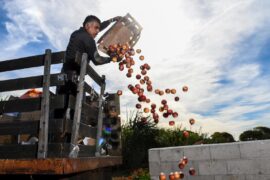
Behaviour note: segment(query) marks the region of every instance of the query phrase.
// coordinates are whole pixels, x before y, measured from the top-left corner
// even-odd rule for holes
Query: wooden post
[[[105,82],[105,77],[106,76],[102,75],[103,82],[101,86],[100,94],[99,99],[99,104],[98,121],[97,131],[96,146],[96,151],[95,155],[98,156],[100,156],[100,149],[99,144],[102,134],[103,118],[103,97],[105,90],[106,83]]]
[[[80,66],[80,73],[79,82],[77,87],[77,91],[75,107],[75,111],[73,121],[72,131],[71,138],[71,151],[77,144],[79,132],[80,123],[81,117],[82,103],[83,99],[84,87],[85,82],[84,81],[86,72],[87,64],[87,59],[88,57],[86,53],[83,53],[81,62]]]
[[[45,53],[44,66],[43,89],[43,91],[41,103],[41,113],[40,122],[39,135],[38,152],[37,157],[40,158],[45,158],[47,157],[48,141],[48,130],[49,116],[49,112],[50,106],[49,108],[50,101],[49,103],[50,97],[49,89],[50,85],[50,76],[51,56],[51,51],[50,49],[46,49]]]

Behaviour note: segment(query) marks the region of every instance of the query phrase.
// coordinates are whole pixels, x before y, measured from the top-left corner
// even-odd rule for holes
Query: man
[[[96,37],[98,33],[110,25],[110,23],[117,21],[122,17],[119,16],[115,17],[101,23],[100,18],[99,20],[96,16],[90,15],[85,18],[85,19],[83,23],[83,27],[75,31],[71,34],[69,42],[66,51],[66,61],[63,66],[63,70],[66,71],[71,70],[75,70],[78,74],[80,69],[79,66],[75,63],[75,59],[76,53],[77,51],[81,53],[87,53],[88,55],[88,64],[90,60],[96,65],[100,65],[105,64],[111,62],[111,59],[108,57],[103,57],[99,55],[94,38]]]
[[[66,54],[65,61],[63,65],[62,72],[68,73],[74,71],[75,71],[78,76],[80,72],[80,67],[75,61],[76,52],[85,53],[89,54],[88,55],[88,62],[89,64],[90,60],[96,65],[100,65],[108,63],[112,62],[110,61],[112,60],[108,57],[104,57],[100,56],[97,50],[96,44],[94,39],[100,31],[104,30],[107,27],[113,22],[120,20],[122,18],[119,16],[115,17],[101,23],[100,19],[95,16],[91,15],[90,15],[85,18],[85,19],[83,23],[83,27],[82,27],[75,31],[71,34],[70,39],[68,45],[66,49]],[[76,86],[71,82],[67,82],[65,86],[61,86],[58,91],[58,93],[67,93],[67,92],[71,94],[76,95]]]

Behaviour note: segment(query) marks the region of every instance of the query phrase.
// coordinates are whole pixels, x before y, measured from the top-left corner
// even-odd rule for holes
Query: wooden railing
[[[72,151],[75,147],[79,148],[79,152],[74,157],[87,157],[100,156],[100,145],[99,143],[102,138],[113,144],[113,149],[109,151],[114,155],[120,155],[121,152],[120,137],[108,136],[104,137],[102,132],[104,125],[112,128],[112,134],[119,134],[120,123],[118,116],[120,112],[119,103],[119,97],[114,94],[108,94],[104,97],[106,83],[105,82],[105,76],[100,76],[87,62],[87,54],[83,54],[77,53],[75,61],[80,65],[80,76],[75,73],[71,75],[64,72],[54,74],[50,74],[51,64],[58,64],[64,62],[65,51],[53,53],[50,50],[46,50],[45,54],[0,62],[0,73],[7,73],[10,71],[43,66],[44,70],[43,75],[7,80],[0,80],[0,93],[10,91],[34,88],[42,88],[42,97],[23,99],[16,98],[2,101],[0,101],[0,136],[10,136],[12,140],[7,143],[0,144],[0,159],[55,158],[69,157]],[[69,81],[77,85],[77,92],[76,96],[65,93],[52,92],[48,89],[54,86],[58,87],[63,86]],[[85,75],[89,75],[100,87],[100,91],[98,94],[85,80]],[[22,143],[25,137],[30,136],[38,138],[38,143],[32,143],[28,144]],[[90,145],[85,145],[80,142],[85,137],[92,138],[97,143]],[[19,116],[11,116],[7,113],[14,113],[15,111]],[[112,116],[110,115],[112,111],[117,115]],[[86,91],[89,95],[85,95]]]

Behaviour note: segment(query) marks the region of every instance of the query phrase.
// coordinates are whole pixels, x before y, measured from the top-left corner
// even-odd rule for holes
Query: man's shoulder
[[[88,40],[93,41],[91,40],[95,41],[94,40],[86,31],[81,28],[79,29],[74,31],[71,35],[73,37],[74,37],[79,40],[85,40],[90,41]]]

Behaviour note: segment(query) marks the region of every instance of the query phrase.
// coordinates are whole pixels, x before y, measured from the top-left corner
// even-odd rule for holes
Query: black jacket
[[[88,55],[88,62],[89,64],[90,60],[96,65],[100,65],[105,64],[110,62],[110,58],[106,57],[103,57],[98,54],[96,45],[95,41],[91,35],[90,36],[82,26],[81,28],[75,31],[71,34],[69,42],[66,51],[66,55],[65,62],[63,66],[63,71],[76,70],[78,74],[80,70],[80,68],[75,62],[75,61],[76,52],[85,53],[85,51]],[[110,23],[109,21],[105,21],[101,23],[100,30],[101,31],[107,27]]]

